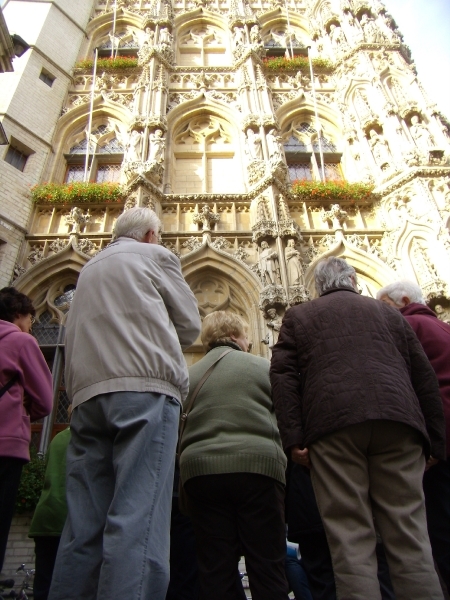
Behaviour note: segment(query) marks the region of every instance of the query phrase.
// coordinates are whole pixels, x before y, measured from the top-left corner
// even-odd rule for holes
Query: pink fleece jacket
[[[29,447],[31,435],[30,422],[44,417],[50,413],[52,408],[52,381],[51,374],[36,340],[32,335],[22,332],[17,325],[0,319],[0,388],[7,384],[14,375],[18,374],[18,379],[12,386],[0,399],[0,457],[10,457],[21,458],[29,462]]]

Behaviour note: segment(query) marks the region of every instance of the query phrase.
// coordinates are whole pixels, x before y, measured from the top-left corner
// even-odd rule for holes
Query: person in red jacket
[[[417,284],[407,281],[399,281],[382,288],[377,294],[378,299],[400,310],[416,334],[437,376],[441,396],[443,404],[446,427],[447,453],[447,459],[439,462],[425,473],[423,481],[426,505],[428,530],[434,558],[438,566],[441,575],[450,594],[450,409],[450,325],[439,320],[434,312],[426,305],[420,288]]]
[[[30,422],[44,417],[50,413],[52,408],[52,380],[50,372],[36,340],[30,333],[35,311],[30,298],[11,287],[0,289],[0,572],[3,566],[7,542],[23,465],[30,460],[29,447],[31,436]]]

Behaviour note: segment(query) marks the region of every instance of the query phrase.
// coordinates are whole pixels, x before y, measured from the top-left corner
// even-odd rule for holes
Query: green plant
[[[263,60],[265,68],[272,71],[288,71],[309,70],[309,61],[307,57],[299,56],[289,59],[283,56],[284,57],[271,57]],[[318,58],[312,58],[313,69],[329,69],[333,66],[332,62],[326,59]]]
[[[16,500],[16,513],[21,513],[34,510],[37,504],[43,487],[46,464],[45,458],[38,455],[36,449],[32,447],[30,450],[30,462],[23,466],[22,473]]]
[[[333,202],[360,203],[369,200],[373,193],[374,186],[370,184],[360,183],[351,183],[344,181],[330,181],[324,182],[320,181],[298,180],[293,182],[291,190],[295,195],[301,199],[308,200],[314,199],[326,202],[326,201]]]
[[[34,203],[39,204],[77,204],[100,203],[119,203],[124,201],[124,193],[121,187],[116,183],[73,182],[63,184],[47,183],[36,185],[31,188],[31,196]]]
[[[114,58],[99,58],[97,61],[97,71],[105,71],[127,69],[133,68],[138,66],[138,60],[136,57],[122,56],[118,56]],[[76,63],[75,68],[87,70],[92,70],[94,62],[93,59],[85,59]]]

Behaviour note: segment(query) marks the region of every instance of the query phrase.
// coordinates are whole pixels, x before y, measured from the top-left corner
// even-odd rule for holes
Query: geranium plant
[[[124,192],[118,183],[73,182],[64,184],[48,183],[37,185],[31,188],[31,196],[34,203],[39,204],[85,204],[120,203],[124,201]]]
[[[97,61],[97,71],[107,71],[127,69],[133,68],[138,66],[138,60],[136,57],[124,56],[116,56],[118,57],[99,58]],[[75,68],[87,70],[92,70],[94,62],[93,59],[85,59],[76,63]]]
[[[351,183],[344,181],[330,181],[324,182],[320,181],[300,180],[293,181],[291,192],[302,200],[318,200],[324,202],[348,203],[353,204],[366,202],[370,200],[373,194],[374,185],[363,183]]]
[[[288,71],[309,70],[309,59],[304,56],[296,56],[292,58],[287,58],[284,56],[280,57],[270,57],[263,60],[265,68],[271,71]],[[313,58],[312,62],[314,70],[319,69],[331,69],[333,66],[332,62],[326,59],[320,58]]]

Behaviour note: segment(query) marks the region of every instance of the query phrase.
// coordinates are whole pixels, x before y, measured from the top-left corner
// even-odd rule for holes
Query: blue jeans
[[[286,555],[285,564],[286,575],[290,588],[293,592],[296,600],[313,600],[309,586],[308,578],[302,564],[302,560],[294,556]]]
[[[154,393],[117,392],[97,396],[83,403],[74,410],[71,425],[71,436],[67,456],[67,493],[68,515],[63,532],[55,566],[49,600],[93,600],[97,599],[120,600],[130,596],[137,600],[164,600],[169,580],[169,537],[173,475],[180,405],[174,398]]]

